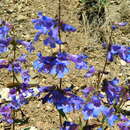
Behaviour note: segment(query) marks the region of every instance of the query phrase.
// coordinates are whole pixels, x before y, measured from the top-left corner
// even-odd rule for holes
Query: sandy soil
[[[77,31],[73,33],[62,33],[62,40],[67,43],[62,48],[63,50],[73,54],[79,54],[83,53],[89,56],[88,61],[91,64],[95,66],[97,70],[102,70],[105,60],[106,50],[102,49],[101,42],[102,44],[102,39],[108,41],[109,35],[110,37],[109,23],[117,22],[126,21],[130,23],[130,1],[128,0],[110,0],[110,4],[104,7],[104,14],[101,19],[99,23],[96,21],[89,24],[86,17],[84,17],[84,21],[81,17],[81,12],[84,13],[88,10],[94,11],[90,8],[85,9],[81,3],[79,3],[79,0],[61,0],[61,18],[64,22],[72,25],[76,27]],[[35,31],[31,22],[32,19],[37,18],[37,12],[42,11],[46,15],[54,18],[58,13],[58,0],[0,0],[0,19],[6,20],[14,25],[16,30],[15,35],[20,39],[26,40],[28,41],[32,40],[36,31]],[[29,104],[23,107],[22,109],[26,114],[29,118],[28,123],[23,125],[16,125],[16,130],[19,130],[26,127],[31,126],[37,127],[38,130],[58,130],[59,126],[59,116],[56,110],[53,106],[49,104],[43,105],[36,99],[32,99]],[[35,46],[38,50],[33,53],[29,54],[21,47],[19,47],[19,51],[17,53],[18,56],[21,53],[27,53],[29,62],[24,66],[29,69],[32,77],[31,83],[38,83],[43,86],[55,84],[59,84],[59,79],[49,75],[40,74],[32,68],[32,64],[34,60],[38,51],[41,49],[44,55],[50,55],[51,53],[48,47],[43,46],[41,48],[43,36],[41,39]],[[74,69],[73,70],[73,65],[69,68],[72,68],[70,74],[66,76],[63,82],[63,87],[67,87],[71,85],[75,85],[77,89],[83,86],[92,86],[96,85],[97,79],[96,73],[92,78],[88,79],[83,78],[85,71],[80,72]],[[111,78],[117,77],[121,79],[122,85],[126,80],[130,79],[130,65],[126,64],[118,58],[113,63],[109,64],[106,69],[110,74],[104,76],[104,78],[113,79]],[[114,32],[113,38],[113,42],[122,44],[126,45],[130,45],[130,24],[129,25]],[[11,74],[4,70],[0,70],[0,87],[6,87],[6,84],[12,81]],[[0,55],[0,59],[1,58],[9,56],[10,58],[11,57],[10,52]],[[77,118],[73,118],[73,115],[68,116],[70,120],[74,120],[79,117],[77,113],[75,116]],[[55,47],[54,52],[56,52],[59,50]],[[97,19],[94,15],[92,19]],[[3,130],[3,124],[0,129]],[[18,111],[17,116],[20,115]]]

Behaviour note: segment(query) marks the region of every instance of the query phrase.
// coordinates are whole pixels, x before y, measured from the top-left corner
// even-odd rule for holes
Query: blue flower
[[[117,23],[113,23],[115,24],[111,26],[112,30],[118,29],[120,27],[125,26],[129,23],[127,22],[121,22]]]
[[[50,30],[48,34],[53,40],[54,38],[54,41],[58,44],[63,44],[63,43],[59,37],[59,33],[58,35],[59,31],[58,29],[60,28],[57,27],[55,28]]]
[[[30,52],[30,53],[35,50],[34,45],[33,47],[32,42],[28,42],[21,40],[17,40],[16,42],[24,46],[25,48],[26,46],[26,50]]]
[[[106,42],[102,42],[102,45],[103,49],[106,49],[108,45],[107,44]]]
[[[50,56],[42,56],[42,55],[39,51],[38,55],[38,59],[36,61],[35,60],[33,64],[34,68],[38,70],[38,72],[51,73],[51,71],[53,67],[56,63],[56,57]]]
[[[66,31],[64,32],[68,31],[66,32],[72,32],[76,31],[76,28],[68,24],[66,24],[62,23],[61,26],[62,31]]]
[[[125,46],[121,45],[113,45],[110,47],[110,51],[108,52],[107,59],[112,62],[114,60],[114,56],[117,55],[123,60],[127,62],[128,63],[130,63],[130,47]]]
[[[44,103],[48,102],[54,104],[58,110],[62,110],[65,114],[66,113],[77,110],[82,109],[85,102],[82,98],[73,94],[69,88],[67,89],[60,90],[53,87],[54,88],[48,89],[46,90],[48,91],[43,91],[48,93],[48,94],[42,98],[42,103]]]
[[[0,109],[0,115],[2,116],[2,120],[1,118],[0,121],[4,121],[10,124],[14,123],[13,122],[12,115],[12,110],[9,105],[3,105],[5,106],[1,106]]]
[[[99,97],[95,96],[92,97],[92,102],[88,102],[84,107],[82,112],[84,116],[84,120],[88,120],[89,118],[93,117],[97,118],[100,114],[102,112],[107,108],[103,105],[102,105],[100,100]]]
[[[118,23],[114,23],[120,26],[125,26],[129,23],[127,22],[122,22]]]
[[[28,103],[27,99],[25,99],[25,97],[21,94],[19,94],[19,97],[13,96],[11,102],[10,104],[9,102],[9,106],[12,108],[10,109],[17,110],[22,106]]]
[[[94,72],[95,74],[95,70],[94,66],[91,66],[89,70],[84,76],[84,77],[88,78],[92,76],[93,76]]]
[[[113,126],[116,120],[117,121],[119,119],[117,115],[112,115],[108,117],[107,118],[108,122],[110,126]]]
[[[58,24],[56,20],[53,18],[47,16],[43,16],[42,12],[38,12],[38,15],[40,19],[43,23],[44,26],[48,28],[52,28],[53,27],[57,24]]]
[[[83,88],[82,92],[86,98],[87,96],[88,98],[89,93],[91,93],[94,89],[94,87],[88,87],[84,89]]]
[[[67,61],[61,61],[58,59],[56,59],[56,64],[53,66],[51,71],[50,74],[55,74],[59,77],[57,78],[63,78],[65,74],[67,74],[69,72],[69,68],[68,70],[67,65],[70,63]]]
[[[124,47],[126,46],[122,47],[119,53],[120,58],[128,63],[130,63],[130,47]]]
[[[26,54],[22,54],[18,59],[17,57],[17,61],[22,62],[20,63],[25,63],[27,61],[26,58],[27,55]]]
[[[0,59],[0,69],[3,68],[8,68],[9,62],[8,60],[4,59]]]
[[[48,93],[45,97],[42,98],[42,102],[45,103],[47,102],[52,103],[55,105],[57,109],[64,104],[66,104],[68,101],[68,99],[65,95],[63,91],[59,90],[54,90],[56,89],[52,90],[50,89]]]
[[[110,126],[113,126],[115,122],[115,121],[119,120],[118,116],[113,113],[115,112],[114,108],[105,108],[107,109],[103,111],[103,112],[106,117],[107,121]]]
[[[44,45],[48,45],[46,46],[50,45],[51,48],[55,48],[56,46],[56,44],[63,44],[63,43],[59,37],[58,34],[58,26],[57,28],[50,30],[48,34],[50,36],[44,40]]]
[[[20,63],[16,61],[11,64],[9,64],[8,69],[8,71],[15,71],[13,72],[18,73],[22,71],[22,68]]]
[[[12,40],[12,38],[9,38],[5,39],[0,39],[0,53],[3,53],[9,50],[8,49],[7,47],[9,46],[9,44]]]
[[[67,59],[75,63],[75,68],[78,69],[88,69],[88,67],[87,62],[83,61],[87,58],[87,56],[82,54],[80,55],[76,55],[68,54]]]
[[[99,130],[103,130],[103,128],[99,127],[101,128],[96,129]]]
[[[114,55],[118,55],[120,48],[121,50],[121,45],[113,45],[110,47],[110,51],[108,53],[107,58],[109,61],[113,61],[114,57]]]
[[[9,46],[9,44],[12,40],[12,38],[10,37],[8,37],[8,32],[9,34],[10,28],[9,27],[5,25],[5,26],[0,27],[0,53],[3,53],[9,50],[8,49],[7,47]]]
[[[35,42],[39,40],[40,34],[41,36],[42,32],[36,32],[35,37],[34,35],[34,40]]]
[[[10,28],[6,26],[2,26],[1,28],[0,26],[0,39],[1,39],[5,40],[7,37],[10,30]]]
[[[30,80],[31,75],[30,77],[29,72],[28,70],[27,70],[22,70],[21,74],[23,82],[24,83],[28,83]]]
[[[79,129],[79,125],[76,124],[71,122],[65,121],[62,128],[59,129],[62,130],[78,130]]]
[[[34,27],[35,29],[39,31],[40,32],[37,32],[34,38],[34,41],[37,41],[39,39],[40,35],[44,34],[44,35],[48,33],[51,29],[53,29],[56,24],[57,24],[56,20],[54,20],[54,19],[47,16],[43,16],[42,13],[43,12],[40,12],[38,13],[39,19],[35,19],[31,21],[35,24]]]
[[[129,120],[125,122],[118,123],[119,128],[121,129],[119,130],[129,130],[130,128],[130,120]]]
[[[44,40],[43,41],[44,45],[45,45],[49,46],[48,45],[52,48],[55,48],[56,46],[56,44],[63,44],[63,43],[59,36],[59,30],[71,32],[77,31],[75,30],[77,29],[72,26],[67,24],[62,23],[64,22],[59,23],[57,19],[54,19],[47,16],[43,16],[42,12],[39,12],[38,14],[39,18],[37,19],[32,20],[32,21],[35,25],[34,26],[35,29],[39,31],[35,34],[34,41],[34,42],[38,41],[38,40],[40,36],[40,35],[44,34],[42,35],[48,35],[49,37]]]
[[[83,109],[83,107],[85,103],[85,102],[82,98],[71,93],[68,93],[69,97],[68,98],[68,102],[57,107],[57,109],[63,109],[61,110],[65,113],[68,113],[76,110],[80,110],[82,107]]]
[[[69,72],[69,68],[68,70],[67,65],[70,63],[66,60],[60,59],[62,57],[59,57],[59,55],[56,57],[51,56],[47,56],[43,57],[41,53],[37,54],[39,55],[39,58],[35,61],[34,61],[33,65],[35,69],[36,69],[40,72],[43,72],[52,74],[56,74],[59,78],[63,78],[65,74],[67,74]]]
[[[44,42],[44,45],[49,46],[52,48],[55,48],[56,46],[56,42],[57,44],[61,44],[64,43],[60,40],[56,41],[54,38],[50,37],[46,38],[43,42]]]
[[[112,25],[111,27],[113,31],[114,30],[118,28],[116,25]]]
[[[123,88],[118,86],[119,80],[116,78],[115,78],[111,81],[109,81],[105,80],[103,86],[103,91],[105,91],[107,98],[109,104],[116,104],[114,103],[118,104],[118,102],[119,102],[122,90],[122,89]]]

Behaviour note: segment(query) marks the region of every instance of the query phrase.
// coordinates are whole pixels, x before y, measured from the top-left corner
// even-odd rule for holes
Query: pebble
[[[124,66],[126,65],[126,62],[122,60],[120,60],[120,64]]]
[[[9,88],[1,88],[0,91],[0,99],[5,99],[6,101],[10,101],[10,98],[8,97],[9,95]]]
[[[121,108],[124,110],[130,111],[130,101],[126,101],[128,102],[125,102],[124,106]]]
[[[18,15],[17,19],[18,21],[22,21],[27,19],[27,17],[23,15]]]
[[[36,127],[30,126],[31,127],[27,127],[20,130],[27,130],[25,129],[34,130],[38,130]]]

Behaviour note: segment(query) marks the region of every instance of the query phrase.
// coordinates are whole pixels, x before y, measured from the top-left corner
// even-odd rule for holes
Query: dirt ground
[[[104,7],[102,18],[100,19],[101,23],[95,22],[88,23],[88,20],[83,19],[85,15],[81,14],[85,12],[85,9],[81,3],[79,3],[79,0],[61,0],[61,18],[65,23],[70,24],[76,27],[77,31],[73,33],[62,33],[62,40],[67,43],[61,49],[72,54],[79,54],[83,53],[89,56],[88,60],[87,60],[90,64],[95,66],[98,71],[102,70],[105,60],[106,50],[102,48],[101,44],[103,40],[108,41],[110,35],[109,28],[109,22],[113,23],[120,22],[129,22],[127,26],[120,29],[114,32],[113,37],[113,42],[130,46],[130,0],[109,0],[109,4]],[[15,35],[20,39],[29,41],[32,40],[36,31],[34,29],[31,20],[37,18],[37,12],[42,11],[46,15],[55,18],[58,13],[58,0],[0,0],[0,18],[14,25],[16,30]],[[22,107],[22,109],[26,115],[29,119],[27,124],[20,125],[16,124],[16,130],[21,130],[26,127],[33,126],[37,128],[37,130],[59,130],[59,116],[57,111],[52,105],[48,104],[43,105],[37,100],[32,99],[28,105]],[[35,70],[33,69],[32,64],[34,60],[38,51],[42,50],[44,55],[51,55],[51,51],[48,47],[42,46],[42,39],[45,37],[41,37],[39,42],[34,46],[38,49],[33,54],[29,54],[25,51],[23,47],[19,47],[18,55],[21,53],[27,53],[29,62],[24,66],[30,70],[32,79],[30,83],[38,83],[43,86],[50,85],[54,85],[59,83],[59,79],[50,75],[40,74]],[[63,87],[68,87],[72,85],[76,86],[75,89],[78,89],[83,86],[92,86],[96,85],[97,80],[97,76],[96,74],[92,77],[88,79],[83,78],[85,71],[80,71],[73,69],[73,65],[69,67],[72,68],[69,75],[65,76],[63,83]],[[106,69],[110,74],[104,76],[104,78],[113,79],[111,78],[117,77],[121,80],[121,84],[125,83],[128,80],[130,80],[130,65],[126,64],[118,58],[114,62],[108,65]],[[12,81],[11,74],[4,70],[0,70],[0,87],[6,87],[6,84]],[[74,121],[78,118],[78,114],[75,114],[75,119],[73,115],[68,116],[70,121]],[[2,58],[9,56],[11,57],[10,52],[0,55]],[[2,123],[0,130],[4,130]],[[56,52],[59,50],[55,47],[54,52]],[[95,19],[97,14],[92,17]],[[19,116],[19,111],[16,115]],[[89,10],[93,11],[92,9]]]

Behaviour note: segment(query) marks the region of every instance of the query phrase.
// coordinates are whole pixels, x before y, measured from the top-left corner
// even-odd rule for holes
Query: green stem
[[[105,62],[103,68],[102,73],[99,73],[98,77],[97,86],[97,91],[99,88],[99,86],[101,82],[103,76],[107,66],[108,61],[107,60],[107,56],[110,48],[112,44],[112,37],[113,31],[111,31],[111,34],[109,39],[109,43],[107,49],[106,57],[105,58]]]
[[[61,13],[61,0],[59,0],[59,3],[58,8],[59,6],[58,13],[58,34],[60,40],[61,38],[60,25],[61,19],[60,21]],[[60,127],[62,127],[62,117],[60,113],[59,113]],[[59,85],[60,91],[62,88],[62,78],[60,78]],[[61,45],[59,45],[59,52],[61,52]]]
[[[15,62],[16,56],[16,46],[15,41],[13,41],[14,45],[13,43],[13,64]],[[13,69],[12,74],[13,72],[13,86],[15,83],[15,79],[17,79],[14,71],[14,65],[12,64]],[[15,130],[15,122],[13,122],[12,126],[12,130]],[[13,111],[12,116],[14,120],[15,118],[15,111]]]

